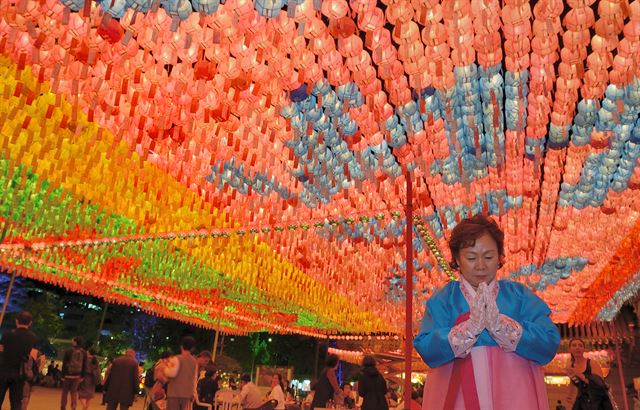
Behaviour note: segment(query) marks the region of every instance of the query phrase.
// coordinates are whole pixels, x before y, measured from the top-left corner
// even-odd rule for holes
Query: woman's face
[[[458,264],[461,275],[476,289],[481,282],[489,283],[494,280],[500,264],[500,259],[497,244],[490,235],[486,234],[476,239],[474,246],[460,249],[459,254],[456,260]]]
[[[279,384],[279,379],[277,375],[273,375],[272,377],[272,381],[271,383],[272,387],[274,387]]]
[[[575,357],[583,357],[585,347],[582,341],[580,340],[572,340],[569,347],[571,354]]]

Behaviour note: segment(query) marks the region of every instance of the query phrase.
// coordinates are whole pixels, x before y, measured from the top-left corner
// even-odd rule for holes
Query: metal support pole
[[[220,346],[218,350],[219,350],[218,356],[222,356],[223,355],[223,351],[225,343],[226,334],[223,332],[221,337]]]
[[[217,349],[218,348],[219,334],[220,328],[221,316],[219,316],[219,317],[215,334],[213,349],[212,354],[212,362],[215,362]]]
[[[405,310],[405,368],[404,391],[404,409],[409,410],[410,406],[412,389],[411,379],[412,369],[412,343],[413,335],[412,324],[413,320],[412,316],[413,310],[413,218],[412,195],[412,184],[411,175],[408,170],[405,175],[406,183],[406,229],[405,233],[406,255],[405,299],[406,303]]]
[[[0,328],[3,322],[6,310],[11,293],[13,284],[15,279],[15,270],[11,275],[10,283],[7,291],[0,316]],[[8,231],[8,224],[6,221],[3,227],[2,232],[0,235],[0,244],[3,243]]]
[[[5,296],[5,299],[3,303],[2,310],[0,314],[0,326],[2,325],[4,318],[6,310],[11,294],[15,278],[15,271],[13,271],[11,275],[11,277],[7,292]]]
[[[626,391],[626,387],[623,372],[621,358],[620,353],[619,342],[616,340],[615,345],[616,356],[618,371],[623,399],[624,410],[629,410],[629,406]]]

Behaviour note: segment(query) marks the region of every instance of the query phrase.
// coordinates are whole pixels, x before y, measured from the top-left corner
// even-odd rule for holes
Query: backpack
[[[81,375],[83,370],[83,366],[85,357],[85,353],[83,349],[77,348],[72,349],[69,361],[67,365],[67,374],[75,376],[77,375]]]

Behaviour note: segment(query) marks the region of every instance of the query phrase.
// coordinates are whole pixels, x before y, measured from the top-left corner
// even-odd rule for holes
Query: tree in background
[[[97,336],[98,328],[102,312],[88,309],[85,309],[83,318],[76,326],[72,335],[68,331],[66,335],[69,339],[75,336],[81,336],[85,342],[87,346],[95,346],[97,341]]]
[[[252,376],[254,372],[255,364],[261,364],[270,365],[270,354],[268,346],[268,339],[264,339],[264,334],[260,333],[254,333],[249,336],[249,340],[250,354],[252,359],[251,372]]]
[[[155,327],[158,321],[157,317],[149,315],[143,312],[137,312],[134,317],[133,322],[133,328],[131,334],[131,346],[136,352],[140,352],[138,356],[140,360],[146,360],[149,355],[150,357],[150,347],[155,347],[153,343],[153,336]],[[152,353],[151,356],[155,356]]]
[[[33,321],[31,329],[39,338],[47,340],[59,337],[62,333],[64,328],[63,319],[59,316],[61,301],[57,294],[44,290],[34,291],[22,305],[23,310],[29,311],[33,316]]]

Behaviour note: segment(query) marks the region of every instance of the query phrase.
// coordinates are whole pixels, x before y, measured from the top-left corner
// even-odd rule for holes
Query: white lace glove
[[[496,303],[497,292],[495,295],[489,287],[485,287],[480,297],[482,297],[484,301],[485,309],[484,314],[485,326],[490,333],[496,329],[499,323],[499,319],[500,313]]]
[[[486,289],[486,284],[482,283],[479,287],[474,299],[469,303],[470,307],[470,315],[469,319],[454,326],[449,333],[448,338],[449,342],[455,357],[464,357],[469,354],[479,335],[485,328],[485,301],[482,295],[483,284]]]
[[[522,334],[522,327],[518,322],[507,316],[500,313],[496,303],[496,295],[491,292],[488,289],[482,296],[485,302],[485,325],[490,334],[502,349],[508,352],[514,352]]]

